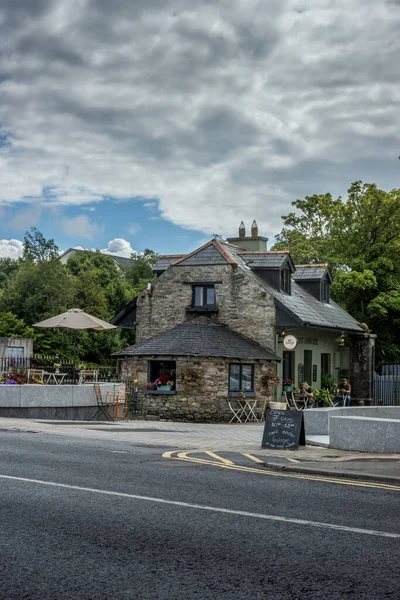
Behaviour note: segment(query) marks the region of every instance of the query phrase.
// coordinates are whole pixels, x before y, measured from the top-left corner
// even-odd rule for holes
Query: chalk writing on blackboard
[[[299,445],[305,445],[305,437],[303,417],[302,411],[271,410],[267,412],[262,443],[262,447],[280,449],[297,449]]]

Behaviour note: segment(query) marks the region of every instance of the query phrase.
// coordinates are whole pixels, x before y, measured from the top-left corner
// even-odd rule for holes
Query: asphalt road
[[[36,434],[0,431],[0,600],[114,599],[216,599],[235,598],[294,600],[350,598],[354,600],[398,598],[400,586],[399,562],[400,554],[400,492],[373,487],[363,487],[215,468],[203,464],[162,458],[160,448],[137,446],[131,444]]]

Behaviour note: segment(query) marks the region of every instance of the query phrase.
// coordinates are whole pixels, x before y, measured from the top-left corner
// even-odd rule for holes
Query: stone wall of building
[[[352,404],[357,404],[361,403],[370,404],[373,402],[373,379],[375,364],[375,343],[376,335],[365,333],[366,334],[351,337],[350,362],[350,383],[352,387]]]
[[[273,350],[275,346],[274,326],[275,322],[275,306],[273,297],[264,290],[241,270],[234,265],[209,266],[171,267],[158,279],[154,282],[151,294],[146,291],[142,292],[138,298],[136,339],[138,343],[189,319],[195,314],[187,311],[192,302],[192,282],[215,282],[216,298],[218,313],[209,317]]]
[[[201,422],[218,422],[229,421],[233,416],[228,405],[228,371],[229,363],[236,363],[255,364],[254,372],[256,399],[262,401],[271,399],[272,390],[267,390],[263,387],[261,379],[264,374],[275,372],[275,363],[264,361],[242,361],[218,358],[202,358],[176,357],[154,357],[154,360],[176,360],[176,394],[146,394],[148,414],[176,420],[183,420]],[[148,358],[132,358],[122,360],[120,364],[122,377],[138,379],[139,394],[143,394],[148,377]],[[187,381],[188,372],[197,374],[192,381]],[[264,408],[264,402],[260,402],[260,411]]]

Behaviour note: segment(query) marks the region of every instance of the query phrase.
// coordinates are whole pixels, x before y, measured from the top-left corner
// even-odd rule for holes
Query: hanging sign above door
[[[298,342],[296,337],[293,335],[288,335],[284,337],[283,342],[284,347],[288,350],[294,350],[296,347]]]

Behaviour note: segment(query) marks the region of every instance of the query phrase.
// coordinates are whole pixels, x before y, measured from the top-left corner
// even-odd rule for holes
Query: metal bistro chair
[[[228,398],[228,404],[233,416],[229,422],[230,423],[236,421],[240,423],[242,423],[242,421],[241,417],[243,417],[244,411],[243,405],[236,399],[232,398]]]
[[[114,406],[115,404],[114,400],[108,400],[104,401],[102,397],[101,389],[99,384],[95,382],[94,387],[98,409],[92,419],[96,419],[99,417],[103,416],[107,419],[105,420],[114,422],[114,418],[109,414],[108,409]]]
[[[81,385],[87,382],[89,383],[90,382],[97,383],[99,371],[97,370],[91,370],[83,369],[79,371],[79,376],[78,385]]]
[[[27,383],[29,384],[32,380],[36,380],[40,381],[44,384],[43,377],[44,369],[37,369],[31,368],[29,369],[28,370]]]
[[[293,392],[286,392],[285,390],[284,394],[285,400],[289,410],[297,410],[295,411],[303,410],[306,406],[306,401],[304,401],[303,406],[299,406],[298,404],[299,400],[296,401],[296,400],[295,396]]]

